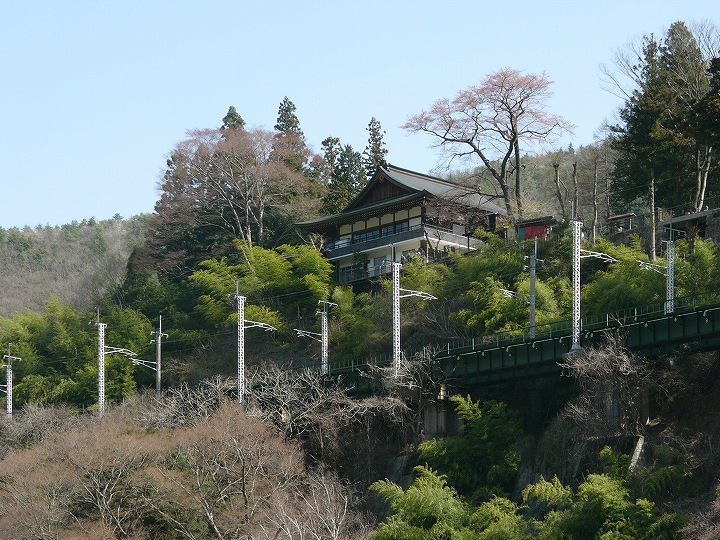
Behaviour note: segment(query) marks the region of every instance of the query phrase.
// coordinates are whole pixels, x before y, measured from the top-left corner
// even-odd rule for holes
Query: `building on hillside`
[[[419,256],[429,260],[440,260],[452,252],[465,253],[474,250],[479,240],[472,235],[478,228],[493,232],[506,212],[476,190],[438,178],[386,164],[378,168],[364,189],[340,213],[297,224],[299,228],[309,232],[322,234],[326,240],[326,256],[335,266],[338,283],[347,283],[391,272],[389,261],[402,262],[411,257]]]
[[[711,209],[707,209],[697,212],[689,212],[685,214],[674,213],[671,211],[663,211],[658,222],[658,234],[660,239],[665,240],[669,239],[669,232],[672,228],[674,239],[685,237],[691,239],[697,236],[713,241],[716,245],[720,245],[720,208],[715,208]]]
[[[517,239],[521,241],[524,240],[530,240],[536,238],[543,240],[547,240],[553,226],[558,224],[553,215],[528,219],[527,219],[517,223]]]

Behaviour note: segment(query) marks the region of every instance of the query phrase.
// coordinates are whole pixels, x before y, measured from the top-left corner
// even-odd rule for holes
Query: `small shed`
[[[543,240],[547,240],[550,230],[556,223],[553,215],[541,217],[524,220],[517,223],[518,240],[528,240],[536,238]]]
[[[631,212],[632,213],[620,214],[607,217],[606,223],[608,227],[617,232],[620,232],[624,230],[632,230],[632,222],[636,215],[635,213]]]

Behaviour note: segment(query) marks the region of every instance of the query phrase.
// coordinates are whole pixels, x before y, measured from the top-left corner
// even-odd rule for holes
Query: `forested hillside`
[[[26,309],[39,310],[51,294],[78,309],[90,307],[103,295],[123,282],[130,253],[144,241],[144,215],[124,220],[119,215],[116,219],[98,222],[93,219],[76,222],[58,227],[40,226],[33,228],[0,230],[0,288],[2,295],[0,306],[0,316],[8,316]]]
[[[515,234],[523,219],[553,215],[554,227],[537,246],[536,318],[538,326],[570,319],[572,309],[571,216],[583,220],[583,247],[613,258],[583,262],[581,297],[584,317],[665,302],[666,277],[642,267],[665,254],[659,216],[702,210],[720,195],[720,176],[713,150],[720,141],[720,36],[715,28],[675,23],[660,41],[650,34],[614,66],[631,83],[617,125],[604,126],[602,138],[578,148],[553,148],[558,134],[573,127],[547,108],[551,80],[506,68],[408,118],[406,130],[430,138],[450,163],[467,158],[467,167],[437,173],[502,203],[507,213],[496,232],[476,231],[477,250],[431,262],[419,256],[403,262],[402,286],[436,298],[405,298],[402,305],[403,377],[372,397],[351,396],[347,387],[319,374],[320,345],[295,333],[319,331],[318,302],[332,302],[328,326],[331,363],[386,355],[392,347],[392,304],[390,280],[378,279],[353,288],[336,282],[333,266],[322,253],[329,239],[297,230],[295,222],[340,211],[360,192],[376,167],[392,157],[376,117],[367,124],[368,144],[362,153],[330,135],[320,143],[320,155],[305,138],[295,105],[287,97],[280,103],[274,128],[249,127],[232,106],[217,128],[193,130],[170,151],[153,215],[50,227],[2,230],[0,350],[6,351],[4,373],[12,372],[12,415],[0,421],[0,529],[7,538],[377,539],[550,539],[719,538],[720,526],[720,358],[717,352],[641,357],[623,349],[621,331],[599,346],[563,360],[563,376],[528,387],[523,382],[453,391],[435,368],[433,352],[451,339],[524,332],[529,323],[530,276],[527,259],[536,246]],[[691,229],[675,242],[675,297],[694,297],[720,289],[720,260],[715,242]],[[237,396],[238,295],[246,299],[244,319],[264,324],[246,331],[246,395]],[[435,439],[426,434],[422,418],[431,404],[463,420]],[[542,391],[549,396],[531,424],[518,404]],[[635,213],[634,228],[617,236],[608,226],[611,215]],[[141,363],[109,352],[99,373],[98,343],[101,330],[106,346],[135,353]],[[157,395],[152,360],[162,353],[162,389]],[[104,372],[106,411],[98,415],[98,380]],[[381,367],[365,376],[383,380]]]

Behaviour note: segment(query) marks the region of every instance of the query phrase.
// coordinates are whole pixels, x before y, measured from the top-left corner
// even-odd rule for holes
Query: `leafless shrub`
[[[53,433],[31,448],[15,451],[0,463],[0,528],[3,538],[78,538],[216,538],[220,539],[255,538],[250,532],[269,521],[265,516],[276,515],[275,505],[294,496],[294,490],[303,485],[302,452],[297,444],[285,442],[277,431],[245,415],[238,405],[221,398],[218,407],[206,420],[196,419],[191,426],[149,431],[132,419],[138,414],[132,407],[113,407],[101,418],[95,417],[91,423]]]
[[[125,220],[106,220],[99,222],[92,220],[55,227],[43,227],[5,230],[0,236],[0,288],[3,292],[3,303],[0,307],[0,315],[7,316],[27,309],[40,310],[51,294],[79,309],[91,307],[98,298],[122,282],[125,276],[129,256],[133,248],[141,242],[143,225],[141,217]]]
[[[223,397],[228,395],[236,386],[236,382],[231,379],[217,376],[213,378],[203,380],[197,386],[192,387],[186,383],[169,390],[160,398],[142,412],[140,420],[156,427],[176,427],[191,426],[201,421],[207,420],[218,408]]]
[[[297,482],[302,473],[302,459],[298,446],[283,441],[279,434],[244,414],[238,405],[225,400],[208,421],[191,428],[178,428],[155,466],[147,471],[157,489],[146,496],[145,503],[173,528],[175,532],[184,538],[201,538],[197,524],[190,517],[202,518],[214,539],[246,538],[279,498]]]
[[[573,377],[578,383],[578,394],[567,403],[546,431],[538,454],[544,474],[557,475],[562,481],[568,481],[575,477],[588,461],[596,459],[602,444],[613,438],[638,436],[645,433],[647,421],[647,390],[655,383],[651,383],[653,371],[649,361],[624,349],[621,336],[609,334],[601,346],[568,354],[560,364],[565,375]]]
[[[253,538],[273,539],[282,538],[289,540],[299,539],[320,540],[361,540],[369,537],[369,519],[355,510],[357,503],[357,495],[352,486],[338,478],[334,473],[316,471],[310,473],[301,485],[292,493],[290,498],[275,505],[272,513],[266,516],[266,520]]]
[[[353,399],[341,388],[312,371],[290,372],[274,368],[269,368],[255,372],[252,377],[251,392],[247,413],[273,424],[288,437],[301,441],[311,461],[324,462],[350,478],[362,478],[366,481],[385,467],[387,454],[405,446],[411,439],[411,410],[404,401],[396,397],[374,397],[363,399]]]
[[[32,447],[10,453],[0,465],[3,471],[3,479],[0,485],[0,505],[3,509],[0,519],[0,526],[6,538],[65,538],[63,532],[69,528],[81,532],[87,522],[93,522],[111,534],[105,538],[130,537],[144,511],[138,494],[144,487],[134,480],[134,475],[144,464],[147,456],[159,450],[154,444],[159,439],[146,436],[145,432],[133,426],[125,410],[119,408],[108,412],[101,420],[96,417],[72,426],[67,425],[48,434]]]
[[[43,440],[49,435],[80,425],[88,421],[89,417],[78,415],[77,411],[66,405],[52,405],[38,406],[28,405],[14,413],[12,417],[0,417],[0,431],[3,435],[0,444],[0,458],[4,457],[11,449],[16,448],[28,447]]]
[[[576,418],[578,424],[595,423],[588,426],[594,429],[602,425],[606,430],[602,435],[608,435],[608,431],[617,430],[616,434],[637,435],[643,433],[646,420],[643,416],[642,394],[649,388],[649,381],[652,371],[650,364],[646,358],[631,353],[624,348],[622,338],[614,334],[608,334],[603,344],[598,347],[566,355],[560,365],[566,374],[575,378],[579,384],[582,393],[577,399],[568,404],[565,414],[570,418]]]
[[[685,539],[690,540],[717,540],[720,536],[720,500],[716,500],[711,503],[706,511],[695,514],[692,518],[690,524],[681,531]]]

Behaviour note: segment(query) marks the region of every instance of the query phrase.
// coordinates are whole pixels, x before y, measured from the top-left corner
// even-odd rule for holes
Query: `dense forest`
[[[720,356],[680,351],[670,358],[641,357],[624,350],[621,335],[566,361],[561,378],[543,388],[554,396],[537,425],[528,426],[514,398],[524,387],[488,387],[447,396],[429,354],[406,356],[408,382],[386,387],[383,394],[360,399],[318,372],[318,343],[296,338],[296,329],[319,331],[318,301],[332,301],[328,340],[331,362],[386,354],[392,346],[390,282],[379,279],[362,288],[339,284],[322,250],[328,239],[298,231],[296,222],[341,211],[361,190],[378,166],[391,159],[378,118],[370,118],[363,152],[328,135],[316,154],[304,135],[295,105],[285,96],[273,129],[250,128],[232,105],[218,127],[191,131],[169,153],[154,214],[0,232],[0,342],[7,374],[12,361],[12,414],[0,421],[0,527],[5,538],[430,539],[553,539],[716,538],[720,536]],[[640,266],[664,255],[659,218],[718,207],[720,172],[713,150],[720,142],[720,33],[710,23],[690,27],[679,21],[659,41],[651,34],[619,54],[605,74],[627,98],[615,125],[602,126],[598,140],[580,148],[552,146],[572,125],[546,109],[551,83],[545,76],[504,69],[408,118],[405,129],[434,141],[445,162],[466,165],[436,173],[501,202],[507,214],[498,232],[477,231],[478,250],[431,263],[417,257],[402,265],[403,288],[425,291],[437,299],[409,298],[403,305],[403,347],[428,352],[454,338],[521,331],[528,326],[529,273],[526,258],[536,247],[513,234],[524,219],[554,215],[554,230],[537,247],[536,318],[539,325],[570,319],[572,307],[570,217],[583,219],[585,247],[614,257],[616,263],[583,262],[583,316],[606,314],[665,301],[665,277]],[[720,265],[716,243],[691,230],[675,242],[675,294],[678,299],[720,290]],[[156,372],[120,353],[106,356],[106,411],[98,415],[98,325],[102,321],[105,343],[151,361],[162,335],[162,393],[155,394]],[[272,326],[277,331],[248,330],[245,404],[237,404],[237,291],[247,299],[245,318]],[[431,402],[452,408],[459,427],[440,438],[424,433],[423,405]],[[624,410],[618,422],[608,418],[605,403],[610,387]],[[618,233],[610,217],[633,212],[635,228]],[[643,459],[632,454],[639,437],[645,441]]]

